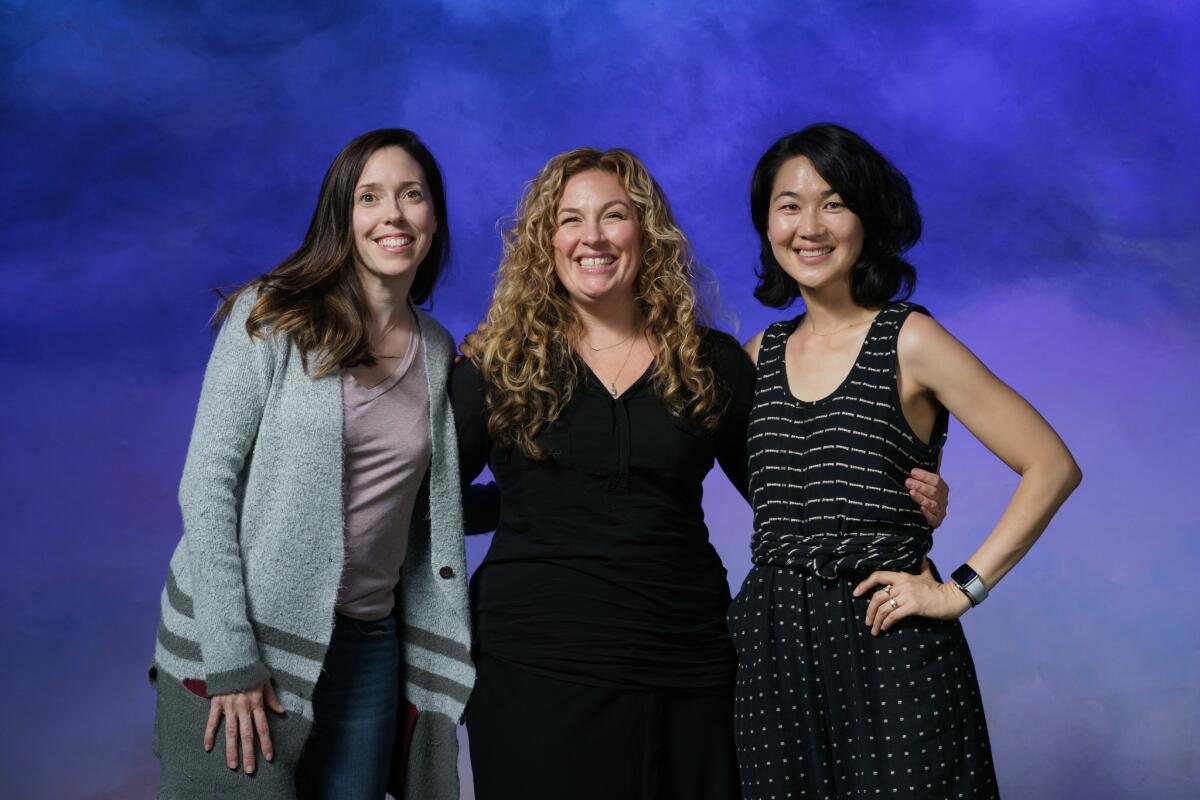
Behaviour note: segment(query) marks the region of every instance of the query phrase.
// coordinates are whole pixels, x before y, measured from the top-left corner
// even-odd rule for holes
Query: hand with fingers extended
[[[939,474],[926,471],[915,467],[910,473],[910,477],[905,480],[905,486],[912,498],[917,504],[929,525],[935,528],[940,526],[945,518],[948,505],[949,487]]]
[[[210,711],[203,739],[205,751],[211,751],[215,745],[217,730],[224,719],[226,762],[229,768],[236,770],[239,765],[239,750],[241,755],[241,764],[246,774],[253,774],[257,767],[254,739],[256,733],[261,751],[268,762],[273,759],[273,748],[268,724],[267,709],[281,715],[285,713],[269,679],[258,686],[237,692],[213,696],[210,702]]]
[[[970,599],[954,584],[938,582],[933,576],[926,560],[919,575],[900,572],[876,571],[857,585],[853,593],[855,597],[865,596],[874,587],[879,587],[871,597],[866,614],[865,622],[874,637],[888,630],[906,617],[919,616],[942,620],[955,620],[971,607]]]

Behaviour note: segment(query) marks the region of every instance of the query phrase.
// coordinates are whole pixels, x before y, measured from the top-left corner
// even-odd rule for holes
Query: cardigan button
[[[447,566],[440,567],[439,573],[440,577],[444,579],[449,579],[454,577],[454,571],[451,567]]]

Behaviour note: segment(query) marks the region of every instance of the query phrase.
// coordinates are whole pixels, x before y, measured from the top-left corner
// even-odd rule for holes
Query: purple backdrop
[[[522,185],[551,154],[576,145],[627,146],[641,154],[666,189],[701,258],[719,278],[728,327],[744,339],[779,316],[751,299],[756,250],[745,195],[755,157],[777,136],[815,120],[839,121],[867,135],[910,176],[926,216],[927,236],[913,254],[922,276],[917,298],[1041,410],[1075,451],[1086,481],[1026,561],[965,624],[977,661],[1003,790],[1008,798],[1190,798],[1200,783],[1200,635],[1188,586],[1200,568],[1195,493],[1198,303],[1197,253],[1200,18],[1188,2],[689,2],[421,2],[378,4],[259,3],[253,12],[227,2],[175,4],[0,1],[2,190],[0,334],[3,338],[0,596],[5,723],[0,727],[0,796],[7,798],[150,798],[157,766],[148,749],[153,700],[146,681],[166,560],[180,533],[175,493],[209,345],[210,286],[237,284],[272,266],[300,241],[327,162],[357,132],[402,124],[424,136],[446,169],[456,249],[433,311],[458,336],[467,331],[484,310],[499,249],[495,223],[511,211]],[[934,552],[943,565],[959,564],[991,526],[1017,481],[959,426],[944,456],[953,505]],[[718,473],[709,480],[706,511],[735,588],[748,568],[749,513]],[[471,542],[475,564],[487,539]]]

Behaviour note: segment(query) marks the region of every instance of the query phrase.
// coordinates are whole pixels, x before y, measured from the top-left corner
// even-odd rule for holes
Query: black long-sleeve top
[[[705,330],[704,345],[727,405],[716,431],[701,434],[663,408],[646,373],[616,400],[581,362],[581,383],[561,415],[538,439],[553,456],[543,460],[531,460],[514,447],[494,445],[487,434],[483,376],[469,359],[456,364],[451,379],[451,396],[458,427],[461,466],[465,481],[473,480],[487,463],[496,479],[500,494],[499,524],[487,555],[471,582],[477,650],[537,673],[585,684],[631,688],[661,687],[702,688],[731,683],[736,662],[724,619],[730,599],[724,566],[710,543],[701,506],[703,480],[716,460],[744,497],[747,483],[746,432],[754,385],[754,367],[732,336]]]

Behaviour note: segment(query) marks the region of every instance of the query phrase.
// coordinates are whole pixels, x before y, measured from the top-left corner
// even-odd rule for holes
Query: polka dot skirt
[[[729,622],[739,661],[735,701],[735,733],[744,800],[782,800],[786,798],[996,798],[998,793],[985,720],[973,664],[959,623],[912,617],[874,638],[864,623],[868,598],[852,598],[853,580],[817,578],[797,569],[754,566],[730,609]]]

